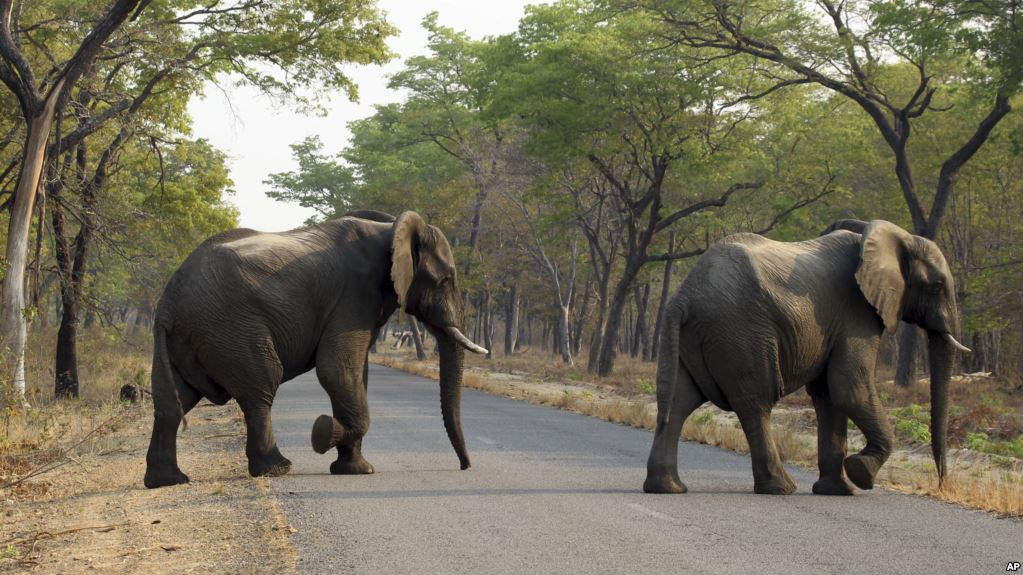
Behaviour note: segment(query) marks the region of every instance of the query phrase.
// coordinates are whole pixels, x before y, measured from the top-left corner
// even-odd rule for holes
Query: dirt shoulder
[[[152,412],[148,407],[127,406],[69,455],[56,451],[21,456],[5,455],[0,470],[0,486],[46,466],[60,466],[0,492],[0,572],[39,573],[168,574],[172,573],[277,574],[296,572],[297,559],[290,542],[291,529],[270,494],[265,479],[253,479],[247,476],[244,455],[244,428],[237,405],[215,406],[203,403],[189,414],[189,427],[178,436],[179,464],[192,479],[190,484],[147,491],[142,485]]]

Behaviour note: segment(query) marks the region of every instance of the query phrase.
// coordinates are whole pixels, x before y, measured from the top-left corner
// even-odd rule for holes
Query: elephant
[[[442,419],[463,471],[471,466],[460,424],[460,392],[465,348],[476,353],[487,353],[462,334],[463,310],[452,249],[441,231],[410,210],[396,217],[364,209],[327,222],[281,233],[265,233],[239,228],[209,238],[193,251],[170,279],[158,303],[155,320],[152,383],[154,417],[144,482],[148,489],[189,482],[177,465],[175,434],[184,416],[203,396],[219,406],[234,398],[245,416],[248,471],[252,476],[278,476],[290,472],[291,462],[277,448],[271,425],[271,405],[280,384],[312,369],[331,400],[332,415],[322,415],[313,423],[312,447],[321,454],[336,446],[339,458],[330,465],[331,474],[371,474],[375,470],[361,454],[361,443],[370,423],[366,392],[368,351],[388,318],[398,307],[419,319],[438,340]]]
[[[882,332],[895,329],[901,319],[927,330],[930,373],[932,450],[939,479],[944,478],[948,392],[951,369],[956,350],[970,351],[954,339],[959,327],[954,281],[946,260],[935,242],[909,233],[891,222],[844,220],[832,225],[817,239],[786,244],[749,233],[731,235],[710,247],[701,257],[668,304],[657,370],[657,421],[643,488],[647,493],[685,493],[687,488],[678,475],[677,451],[682,424],[695,409],[706,402],[736,414],[750,447],[755,493],[788,494],[795,490],[794,482],[783,467],[770,433],[770,413],[778,399],[805,387],[811,397],[817,417],[819,479],[813,484],[813,494],[850,496],[854,491],[845,478],[861,489],[872,489],[877,472],[893,450],[893,433],[873,380]],[[860,452],[846,457],[848,418],[863,432],[867,443]]]

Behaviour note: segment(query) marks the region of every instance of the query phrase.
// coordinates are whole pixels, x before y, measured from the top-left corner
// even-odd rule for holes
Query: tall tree
[[[38,76],[22,49],[19,32],[23,31],[20,10],[16,13],[14,0],[0,0],[0,80],[16,97],[27,129],[8,231],[5,258],[6,269],[2,284],[2,309],[0,313],[0,339],[2,346],[4,376],[13,382],[15,401],[24,402],[25,378],[24,354],[27,335],[27,310],[24,293],[24,283],[28,243],[32,214],[46,156],[47,143],[55,115],[65,106],[78,79],[92,66],[104,43],[133,13],[137,16],[150,0],[116,0],[96,19],[72,56],[62,63],[52,65],[54,72]]]
[[[960,172],[985,143],[993,130],[1011,110],[1011,100],[1023,84],[1023,13],[1017,0],[978,1],[974,0],[887,0],[867,3],[820,0],[813,4],[784,0],[775,2],[642,0],[639,5],[654,12],[674,29],[669,39],[676,44],[723,54],[750,56],[760,63],[763,74],[775,83],[769,90],[800,84],[814,84],[854,101],[870,118],[893,155],[894,169],[915,233],[929,239],[936,238]],[[920,165],[911,158],[909,143],[916,124],[927,114],[956,114],[956,108],[948,105],[943,92],[969,85],[988,103],[986,114],[942,151],[945,155],[935,176],[926,178],[935,186],[929,209],[919,187]],[[900,364],[897,381],[908,386],[918,339],[917,330],[903,328],[900,337]],[[901,82],[909,73],[916,79],[911,85]]]
[[[171,134],[189,129],[187,124],[173,119],[188,116],[182,113],[150,118],[139,112],[152,97],[165,103],[173,97],[183,104],[191,94],[201,91],[201,82],[231,75],[274,96],[289,99],[307,108],[317,106],[325,90],[305,91],[311,87],[340,89],[354,98],[357,90],[343,68],[346,63],[380,63],[390,57],[384,41],[393,30],[382,18],[373,2],[297,4],[292,2],[260,3],[238,0],[147,5],[149,0],[138,2],[115,1],[101,13],[94,7],[69,15],[50,3],[35,4],[32,15],[39,23],[12,26],[10,3],[0,4],[6,10],[5,33],[0,29],[0,52],[7,67],[0,66],[0,78],[18,95],[30,135],[39,134],[39,155],[29,145],[20,159],[23,175],[35,173],[36,183],[46,155],[54,162],[62,152],[86,150],[85,141],[112,120],[120,119],[120,131],[105,152],[85,161],[98,177],[81,187],[84,203],[93,202],[107,176],[108,164],[136,130],[137,123],[165,125]],[[63,261],[70,266],[64,275],[67,297],[78,297],[87,264],[93,217],[84,217],[75,246],[76,254]],[[77,51],[64,65],[37,36],[42,34],[77,42],[83,14],[96,22]],[[49,125],[43,131],[32,127],[36,113],[52,101],[49,112],[39,117],[58,126],[56,140],[46,149]],[[44,75],[48,91],[30,92],[35,86],[29,61],[50,67]],[[19,236],[14,230],[23,207],[16,198],[7,251],[17,249]],[[24,306],[4,304],[4,327],[21,317]],[[24,266],[11,260],[12,271],[4,281],[20,285]],[[58,390],[73,393],[76,386],[61,382],[61,375],[75,371],[58,365]],[[75,358],[66,352],[74,337],[61,338],[61,358]],[[17,296],[17,289],[4,289],[5,298]],[[68,102],[82,104],[69,111]],[[28,56],[19,52],[23,43]],[[131,25],[122,26],[131,15]],[[76,267],[81,277],[74,279]],[[39,170],[33,171],[38,158]]]
[[[597,375],[606,376],[613,370],[622,319],[634,282],[645,263],[694,256],[695,250],[655,255],[650,252],[660,234],[676,223],[708,209],[724,206],[734,194],[762,187],[757,166],[724,168],[737,157],[738,145],[729,150],[724,144],[740,134],[739,126],[749,114],[747,110],[723,105],[722,95],[734,93],[735,76],[727,68],[710,75],[702,62],[676,51],[657,50],[656,22],[644,15],[624,13],[608,16],[589,2],[577,1],[532,7],[521,24],[517,40],[522,60],[506,84],[508,108],[533,122],[534,148],[552,166],[577,166],[580,158],[606,182],[614,218],[620,230],[624,266],[610,291],[610,300],[597,363]]]

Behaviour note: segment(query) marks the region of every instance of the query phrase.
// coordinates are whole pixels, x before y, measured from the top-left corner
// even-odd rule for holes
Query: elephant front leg
[[[792,494],[796,489],[796,484],[784,468],[770,432],[770,412],[758,407],[749,407],[741,408],[737,407],[736,411],[749,445],[751,455],[754,479],[754,492],[758,494]]]
[[[363,456],[361,450],[362,440],[369,427],[370,422],[366,392],[365,376],[367,371],[366,354],[368,350],[369,337],[364,342],[352,341],[339,342],[339,345],[358,345],[362,353],[341,350],[332,346],[325,349],[335,349],[336,353],[319,356],[317,364],[317,374],[321,384],[331,398],[332,416],[321,415],[314,424],[312,436],[313,448],[319,453],[325,453],[332,448],[337,448],[338,459],[330,465],[330,473],[335,474],[350,475],[374,473],[374,468]],[[362,356],[363,361],[357,363],[336,358],[348,358]],[[352,335],[351,339],[360,339]]]
[[[813,388],[810,392],[816,413],[818,428],[818,465],[820,476],[813,486],[813,493],[820,495],[853,495],[853,489],[846,481],[843,475],[843,463],[846,453],[848,418],[832,404],[825,386]]]
[[[847,415],[866,437],[866,446],[858,453],[844,458],[844,469],[850,481],[859,488],[866,490],[872,489],[876,475],[891,453],[894,442],[894,436],[886,414],[871,378],[874,368],[873,360],[876,356],[876,346],[862,351],[843,349],[834,354],[828,372],[828,391],[833,405]]]
[[[279,476],[287,474],[291,469],[292,463],[282,455],[277,446],[273,434],[270,415],[271,405],[263,403],[250,403],[246,402],[241,405],[245,417],[247,432],[246,453],[248,461],[248,469],[251,476]]]
[[[864,434],[867,442],[865,447],[858,453],[845,458],[844,465],[845,472],[854,485],[865,490],[873,489],[876,475],[891,453],[894,442],[894,437],[879,399],[871,386],[868,400],[863,404],[855,403],[844,410]]]

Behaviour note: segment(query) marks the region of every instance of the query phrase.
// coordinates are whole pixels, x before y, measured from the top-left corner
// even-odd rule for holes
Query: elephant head
[[[944,478],[945,461],[948,387],[955,350],[970,351],[954,339],[959,327],[954,282],[948,264],[937,245],[929,239],[910,234],[894,224],[879,219],[862,226],[861,260],[855,277],[861,291],[877,312],[887,330],[894,330],[900,320],[915,324],[927,331],[931,385],[931,416],[932,450],[939,477]],[[839,226],[844,229],[855,229],[848,226]]]
[[[460,391],[463,370],[464,348],[475,353],[486,353],[487,350],[477,345],[463,335],[463,304],[457,281],[456,266],[450,245],[438,228],[429,225],[415,212],[405,211],[393,223],[392,258],[391,277],[400,307],[420,320],[437,339],[439,350],[441,402],[442,416],[448,436],[460,460],[461,469],[467,469],[470,465],[460,424]]]

